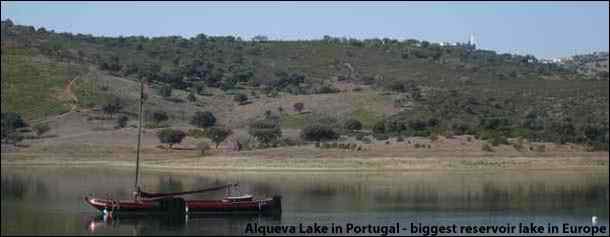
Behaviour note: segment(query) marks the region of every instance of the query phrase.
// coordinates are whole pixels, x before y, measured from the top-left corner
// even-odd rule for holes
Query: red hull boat
[[[147,214],[187,214],[191,213],[195,214],[216,213],[257,213],[277,215],[281,214],[281,196],[276,196],[267,199],[255,200],[250,196],[245,196],[241,197],[228,197],[221,200],[186,200],[174,197],[154,199],[128,200],[114,200],[85,197],[85,201],[91,206],[104,213],[116,213]]]

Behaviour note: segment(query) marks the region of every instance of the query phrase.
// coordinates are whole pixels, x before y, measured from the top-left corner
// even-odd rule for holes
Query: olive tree
[[[165,144],[169,144],[168,145],[170,149],[172,148],[174,144],[178,144],[182,142],[182,141],[186,136],[186,135],[183,131],[175,129],[163,129],[157,134],[159,139],[161,143]]]

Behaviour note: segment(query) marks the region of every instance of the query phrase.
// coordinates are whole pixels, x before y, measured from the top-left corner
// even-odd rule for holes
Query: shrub
[[[40,123],[33,126],[33,130],[36,134],[36,135],[40,137],[42,135],[50,130],[50,128],[48,124],[46,123]]]
[[[324,141],[335,140],[339,138],[339,134],[336,132],[330,127],[326,125],[318,124],[311,124],[302,129],[301,134],[301,138],[308,141],[319,141],[317,142]]]
[[[318,91],[319,94],[327,94],[338,93],[339,91],[338,89],[325,85],[326,86],[322,86]]]
[[[509,143],[506,137],[499,135],[495,135],[492,140],[491,142],[493,147],[497,146],[502,145],[509,145]]]
[[[206,132],[207,137],[212,140],[215,144],[217,148],[228,136],[232,134],[232,132],[230,129],[218,127],[211,127],[213,128],[209,128]]]
[[[370,144],[372,143],[371,139],[367,137],[364,137],[360,140],[365,144]]]
[[[191,124],[197,127],[201,128],[205,128],[214,126],[216,122],[216,118],[215,117],[211,112],[207,111],[203,112],[196,112],[191,120]]]
[[[121,115],[117,120],[117,126],[115,127],[119,128],[123,128],[127,126],[127,123],[129,119],[128,116],[124,115]]]
[[[344,128],[350,130],[361,130],[362,128],[362,123],[359,121],[355,119],[348,119],[344,124]]]
[[[282,138],[279,143],[280,143],[281,146],[295,146],[302,145],[302,141],[298,139],[288,138]]]
[[[471,130],[471,126],[467,123],[463,122],[456,122],[452,124],[451,127],[452,132],[456,135],[462,135],[466,134]]]
[[[386,129],[385,125],[385,121],[379,121],[375,123],[373,127],[373,132],[376,133],[385,133],[385,129]]]
[[[272,143],[276,141],[282,136],[281,129],[278,123],[270,120],[259,120],[250,124],[249,128],[248,133],[252,136],[258,141],[266,146],[268,146]]]
[[[304,104],[301,102],[297,102],[299,103],[295,103],[293,106],[295,111],[300,113],[301,112],[302,112],[304,108]]]
[[[388,140],[389,138],[389,136],[385,134],[373,134],[373,136],[376,140],[383,141]]]
[[[362,139],[366,136],[364,134],[358,133],[360,134],[356,134],[355,138],[357,139],[355,140],[362,141]]]
[[[186,135],[183,131],[175,129],[164,129],[160,131],[159,130],[158,137],[160,141],[160,142],[164,144],[168,144],[170,149],[172,148],[174,144],[179,144],[183,140]]]
[[[482,151],[489,152],[494,152],[494,151],[489,144],[483,144],[482,147]]]
[[[107,114],[109,114],[110,118],[112,118],[112,116],[114,113],[118,113],[123,107],[123,102],[118,98],[113,98],[112,101],[111,101],[107,103],[102,106],[102,111]]]
[[[20,128],[26,127],[27,126],[20,114],[13,112],[8,112],[4,113],[1,113],[1,128],[4,134],[4,131],[12,131],[17,129]]]
[[[159,123],[164,122],[168,120],[169,120],[169,116],[168,116],[167,112],[163,111],[156,111],[152,113],[151,117],[153,122],[158,124]]]

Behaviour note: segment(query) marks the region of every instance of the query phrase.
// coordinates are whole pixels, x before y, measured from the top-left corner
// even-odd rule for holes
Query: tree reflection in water
[[[148,215],[116,215],[111,217],[107,214],[102,214],[91,217],[87,225],[87,230],[91,233],[99,234],[110,233],[114,230],[120,229],[124,231],[128,229],[135,235],[149,235],[169,233],[173,235],[186,234],[200,234],[202,233],[223,235],[241,233],[244,226],[248,223],[262,223],[276,225],[281,224],[281,217],[277,216],[269,216],[257,214],[245,214],[188,214],[184,216]],[[233,233],[227,232],[232,229]]]

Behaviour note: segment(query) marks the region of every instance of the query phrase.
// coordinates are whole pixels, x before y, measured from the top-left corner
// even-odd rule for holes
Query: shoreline
[[[274,172],[278,171],[299,172],[374,172],[378,171],[389,172],[468,171],[584,171],[608,171],[609,163],[608,158],[590,157],[555,158],[541,157],[537,158],[527,157],[502,157],[484,158],[478,157],[462,158],[399,158],[395,157],[387,158],[352,158],[276,159],[253,157],[206,157],[204,158],[182,158],[175,160],[164,160],[143,161],[140,165],[142,169],[165,171],[239,171]],[[32,158],[25,160],[7,160],[3,158],[0,166],[5,167],[85,167],[132,168],[136,167],[133,160],[51,160],[47,158]]]
[[[312,172],[381,171],[387,172],[394,171],[485,171],[517,170],[532,171],[577,170],[581,171],[594,170],[609,170],[609,152],[590,152],[568,149],[564,147],[553,148],[545,152],[515,151],[511,146],[498,146],[495,152],[485,152],[478,150],[476,146],[460,150],[454,147],[437,144],[431,149],[415,149],[397,143],[396,145],[369,145],[366,151],[360,152],[343,151],[338,149],[320,149],[310,145],[231,152],[220,149],[212,149],[204,157],[196,150],[183,148],[171,150],[161,149],[154,146],[144,146],[141,153],[140,167],[145,169],[209,171],[213,170],[232,171],[302,171]],[[81,166],[94,166],[135,168],[136,147],[125,145],[85,145],[61,144],[59,145],[38,145],[19,149],[13,152],[2,152],[0,163],[3,167],[60,166],[76,167]]]

